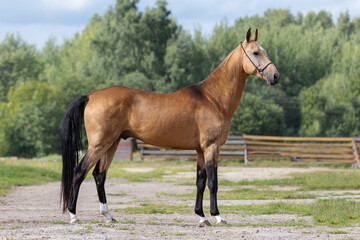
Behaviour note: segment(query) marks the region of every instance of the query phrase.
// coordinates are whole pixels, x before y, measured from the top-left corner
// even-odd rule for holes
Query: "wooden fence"
[[[245,162],[259,158],[289,158],[293,161],[301,163],[302,162],[320,162],[325,164],[342,163],[357,163],[357,166],[360,166],[357,142],[355,138],[333,138],[311,137],[285,137],[263,136],[244,135],[246,148]]]
[[[299,163],[314,162],[319,162],[324,164],[345,163],[360,165],[359,155],[360,145],[360,138],[346,138],[298,137],[255,136],[253,135],[246,135],[242,136],[230,136],[224,145],[220,148],[220,159],[235,159],[244,160],[245,164],[256,159],[273,158],[287,158]],[[196,152],[192,150],[174,150],[159,148],[137,140],[138,148],[140,148],[141,159],[144,160],[145,157],[151,157],[171,159],[171,158],[196,159]]]
[[[171,159],[177,159],[181,158],[186,159],[196,159],[197,155],[195,150],[175,150],[160,148],[143,142],[137,139],[137,145],[140,150],[141,159],[144,160],[145,157],[151,157]],[[244,156],[245,142],[243,136],[229,136],[227,140],[220,150],[220,155],[222,159],[238,159],[243,160]]]

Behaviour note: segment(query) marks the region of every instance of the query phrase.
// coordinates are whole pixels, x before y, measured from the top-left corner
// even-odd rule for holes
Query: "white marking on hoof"
[[[217,222],[216,223],[216,224],[220,224],[221,226],[221,224],[225,225],[228,223],[220,216],[222,215],[219,215],[215,216]]]
[[[198,227],[202,227],[211,226],[211,225],[207,218],[205,217],[200,217],[200,221],[199,222]]]
[[[70,212],[69,212],[71,220],[70,219],[70,224],[72,224],[78,222],[79,222],[79,220],[76,214],[74,214]]]
[[[102,215],[106,217],[107,221],[107,223],[110,223],[116,221],[112,216],[109,211],[109,209],[107,203],[100,203],[100,212]]]

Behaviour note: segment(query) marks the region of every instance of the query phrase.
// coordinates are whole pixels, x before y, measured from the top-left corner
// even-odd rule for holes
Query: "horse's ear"
[[[249,42],[250,41],[251,33],[251,28],[249,28],[246,35],[246,42]]]
[[[258,29],[256,29],[254,36],[253,35],[252,40],[257,41],[258,37]]]

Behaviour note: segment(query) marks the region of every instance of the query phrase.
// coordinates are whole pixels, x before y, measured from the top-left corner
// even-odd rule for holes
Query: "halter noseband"
[[[244,52],[247,57],[253,65],[262,76],[263,76],[263,72],[270,64],[274,64],[270,61],[265,67],[261,68],[257,67],[255,64],[248,55],[245,50],[242,44],[242,41],[240,44],[242,49],[243,49]]]

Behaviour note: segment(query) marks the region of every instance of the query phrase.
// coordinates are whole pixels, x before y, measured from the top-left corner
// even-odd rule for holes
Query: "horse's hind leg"
[[[98,160],[99,159],[99,155],[93,152],[88,150],[88,151],[84,156],[78,165],[75,167],[74,172],[74,176],[73,178],[68,207],[67,207],[69,211],[71,219],[70,223],[73,223],[78,221],[78,219],[76,213],[76,207],[78,195],[81,183],[82,183],[90,169],[93,167]]]
[[[100,213],[105,216],[108,222],[110,222],[115,221],[115,220],[110,213],[108,208],[106,196],[105,191],[105,186],[104,188],[106,177],[107,171],[112,161],[113,157],[115,153],[120,140],[121,139],[117,139],[113,144],[101,158],[97,163],[93,171],[93,175],[95,180],[96,185],[99,199],[100,203]]]

